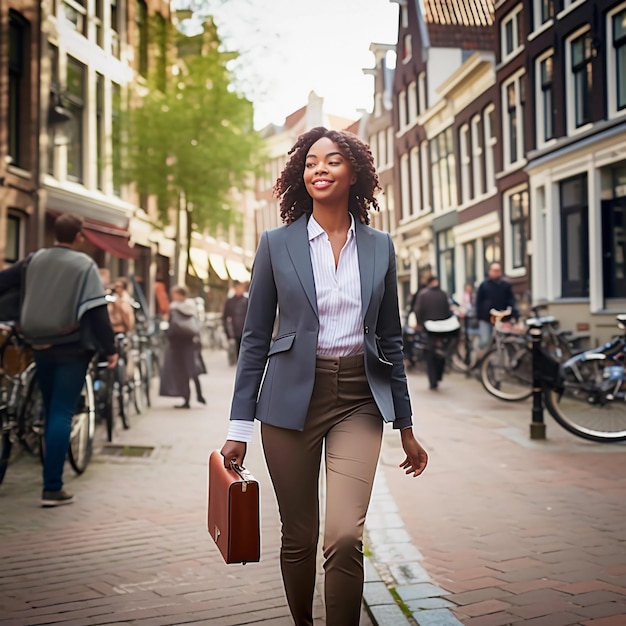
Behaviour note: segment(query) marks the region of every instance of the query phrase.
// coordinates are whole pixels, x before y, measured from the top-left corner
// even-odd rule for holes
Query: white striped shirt
[[[360,271],[359,267],[354,218],[350,213],[351,224],[336,267],[333,253],[329,237],[312,215],[309,219],[307,227],[311,259],[315,285],[320,329],[319,327],[317,356],[350,356],[364,352]],[[227,439],[244,442],[251,442],[254,430],[254,422],[245,420],[230,420]]]
[[[317,352],[318,356],[350,356],[363,352],[363,322],[361,310],[361,287],[355,231],[354,217],[350,214],[351,223],[347,235],[347,239],[340,253],[339,260],[336,268],[330,238],[312,215],[307,226],[317,301],[318,313],[320,326],[319,330]]]

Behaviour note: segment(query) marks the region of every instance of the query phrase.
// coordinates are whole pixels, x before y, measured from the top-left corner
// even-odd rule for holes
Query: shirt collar
[[[326,234],[324,230],[315,219],[313,215],[311,215],[308,221],[307,226],[308,237],[309,241],[311,241],[316,238],[322,235],[322,234]],[[350,226],[348,232],[348,240],[351,240],[355,235],[355,223],[354,216],[349,212],[350,218]]]

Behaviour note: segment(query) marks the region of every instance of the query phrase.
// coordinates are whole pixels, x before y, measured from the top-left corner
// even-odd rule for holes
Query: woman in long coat
[[[171,289],[171,301],[169,315],[169,324],[166,334],[168,340],[163,360],[160,379],[160,389],[159,396],[182,397],[183,403],[174,408],[190,408],[190,380],[197,381],[198,372],[198,348],[200,344],[199,322],[197,316],[197,309],[194,301],[187,298],[188,292],[184,286],[176,286]],[[200,393],[198,399],[201,403],[205,403]]]

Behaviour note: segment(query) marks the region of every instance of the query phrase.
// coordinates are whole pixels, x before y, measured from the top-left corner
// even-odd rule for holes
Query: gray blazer
[[[252,271],[247,313],[237,370],[230,419],[251,421],[255,418],[270,425],[303,431],[314,383],[319,323],[317,303],[307,230],[308,215],[304,215],[290,225],[264,232],[261,236]],[[394,422],[395,429],[412,425],[411,408],[403,360],[401,327],[398,305],[395,253],[390,236],[355,221],[361,285],[365,362],[366,375],[374,398],[385,422]],[[278,329],[273,334],[278,309]]]

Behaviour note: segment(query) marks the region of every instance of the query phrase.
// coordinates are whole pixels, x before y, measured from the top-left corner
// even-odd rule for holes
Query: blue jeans
[[[479,333],[479,348],[484,348],[489,342],[493,329],[492,324],[486,321],[479,320],[479,325],[478,329]]]
[[[45,435],[45,451],[43,469],[43,491],[57,491],[63,487],[63,469],[69,445],[72,421],[82,390],[89,361],[88,357],[79,357],[69,360],[61,360],[42,351],[35,351],[35,355],[37,378],[41,391],[46,414]]]

